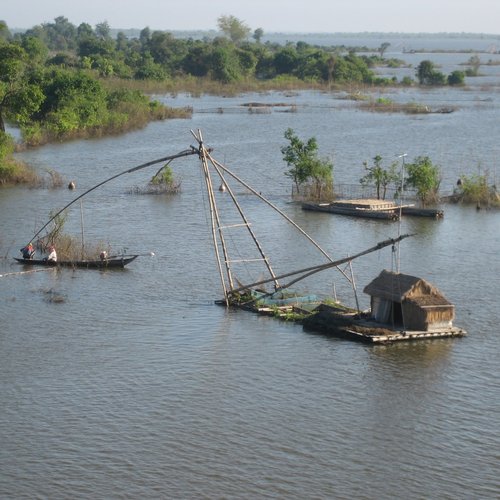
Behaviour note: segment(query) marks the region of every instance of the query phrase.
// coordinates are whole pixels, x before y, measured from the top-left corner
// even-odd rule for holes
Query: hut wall
[[[415,304],[410,302],[410,303],[405,301],[402,305],[403,316],[405,328],[409,330],[424,331],[428,330],[428,324],[426,312]]]
[[[426,307],[421,307],[414,303],[408,302],[403,302],[403,314],[405,326],[408,330],[429,331],[434,329],[447,328],[451,327],[454,316],[454,306],[449,305]]]
[[[450,305],[446,306],[435,306],[430,308],[426,308],[427,319],[428,325],[428,329],[443,328],[451,327],[454,317],[454,306]]]

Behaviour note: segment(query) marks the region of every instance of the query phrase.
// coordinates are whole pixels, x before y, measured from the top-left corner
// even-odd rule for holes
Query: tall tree
[[[250,34],[251,30],[245,23],[234,16],[231,15],[227,16],[223,15],[218,18],[217,23],[219,28],[224,34],[230,38],[233,43],[238,44],[245,40],[248,36]]]
[[[264,32],[262,28],[259,28],[255,29],[253,34],[252,36],[257,43],[260,43],[262,38],[264,34]]]

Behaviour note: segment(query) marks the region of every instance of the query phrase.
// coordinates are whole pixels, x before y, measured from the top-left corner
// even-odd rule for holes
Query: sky
[[[6,22],[9,28],[30,28],[38,24],[53,22],[56,17],[63,16],[76,26],[83,22],[93,25],[106,21],[112,29],[123,29],[148,27],[152,30],[174,31],[179,30],[204,30],[217,29],[217,18],[222,15],[233,15],[253,29],[262,28],[264,32],[299,33],[312,33],[327,32],[332,33],[375,32],[433,33],[454,32],[500,34],[500,0],[244,0],[36,0],[0,0],[0,19]]]

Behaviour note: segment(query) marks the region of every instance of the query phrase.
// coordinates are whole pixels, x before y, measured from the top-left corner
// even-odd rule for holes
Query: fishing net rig
[[[265,295],[271,295],[278,291],[286,289],[298,282],[323,270],[335,268],[348,280],[356,294],[351,266],[351,276],[338,266],[345,264],[351,264],[354,259],[391,245],[395,248],[400,241],[412,235],[400,235],[396,238],[391,238],[381,242],[370,248],[354,255],[335,260],[315,241],[283,211],[218,161],[212,155],[212,150],[204,145],[203,137],[200,130],[196,132],[190,131],[198,143],[198,150],[203,170],[208,196],[212,236],[225,304],[230,305],[242,293],[249,292],[258,287],[272,283],[274,290]],[[230,188],[229,177],[237,182],[278,213],[315,247],[328,262],[321,264],[300,269],[282,274],[276,274],[272,267],[269,259],[263,250],[250,223],[236,197],[234,190]],[[227,231],[241,228],[246,229],[257,251],[257,257],[249,259],[242,259],[247,262],[254,261],[260,261],[270,277],[257,280],[248,284],[241,284],[233,275],[232,264],[237,261],[231,260],[226,242],[226,235]],[[222,190],[228,193],[240,218],[240,222],[224,225],[221,219],[214,187],[214,174],[221,183]],[[284,278],[292,278],[286,283],[280,283]]]
[[[197,147],[192,145],[186,150],[138,165],[116,174],[97,184],[76,197],[59,210],[36,232],[28,243],[33,242],[51,222],[72,205],[96,189],[120,177],[161,163],[165,164],[162,168],[170,164],[173,160],[194,155],[198,156],[200,160],[208,199],[210,219],[210,230],[225,303],[228,307],[240,293],[249,292],[257,287],[269,284],[273,285],[273,293],[286,289],[298,282],[323,270],[335,268],[343,275],[355,290],[352,269],[350,277],[340,266],[346,263],[350,265],[354,259],[391,245],[395,247],[400,241],[412,235],[400,235],[396,238],[391,238],[378,243],[372,247],[356,254],[335,260],[309,235],[278,207],[212,156],[213,149],[205,146],[201,130],[190,131],[197,143]],[[325,263],[285,273],[277,274],[274,270],[258,239],[231,186],[230,180],[235,181],[275,211],[289,223],[327,259]],[[257,252],[256,257],[234,260],[229,254],[227,242],[227,233],[231,230],[244,228]],[[263,264],[264,275],[269,277],[256,280],[248,284],[243,284],[235,277],[233,265],[250,262]],[[229,195],[239,221],[228,225],[223,223],[217,202],[215,183],[220,183],[219,191],[223,191]],[[283,283],[280,281],[289,278],[289,282]]]

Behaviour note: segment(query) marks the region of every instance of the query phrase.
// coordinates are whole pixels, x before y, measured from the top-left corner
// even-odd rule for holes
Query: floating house
[[[423,279],[408,275],[383,270],[375,279],[363,289],[371,298],[371,313],[374,320],[378,323],[400,325],[405,331],[415,331],[428,332],[451,329],[455,314],[454,305],[449,302],[438,289]]]

